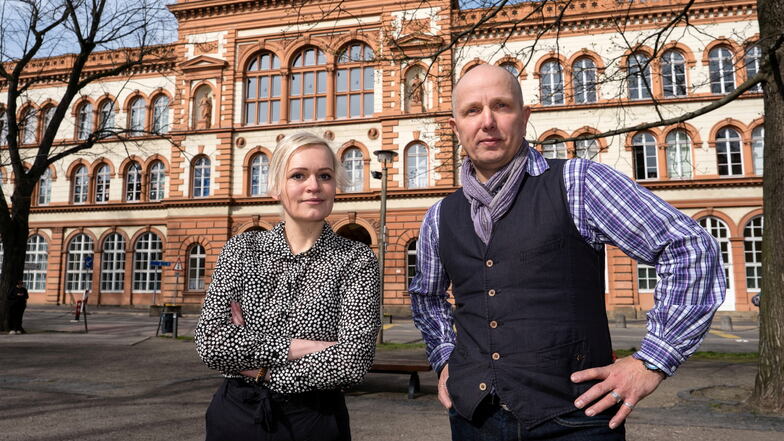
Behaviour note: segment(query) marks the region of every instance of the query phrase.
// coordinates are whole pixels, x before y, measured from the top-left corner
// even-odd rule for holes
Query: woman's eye
[[[290,179],[299,180],[304,179],[304,174],[300,173],[294,173],[290,175]]]
[[[320,175],[320,179],[325,180],[323,181],[328,181],[332,179],[333,178],[331,174],[327,173],[325,173]]]

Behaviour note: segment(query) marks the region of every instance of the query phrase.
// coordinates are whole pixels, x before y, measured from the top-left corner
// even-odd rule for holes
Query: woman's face
[[[292,154],[286,168],[281,193],[276,197],[282,204],[288,221],[301,222],[310,222],[323,221],[332,211],[337,186],[333,161],[333,155],[327,151],[327,147],[322,145],[308,145],[300,148]]]

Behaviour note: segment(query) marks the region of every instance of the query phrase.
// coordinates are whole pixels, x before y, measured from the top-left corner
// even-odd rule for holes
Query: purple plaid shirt
[[[568,202],[574,223],[586,242],[597,248],[610,243],[638,261],[655,266],[659,279],[654,292],[655,305],[648,313],[647,333],[634,357],[645,359],[670,375],[697,349],[709,327],[714,313],[725,299],[725,282],[718,242],[693,220],[613,168],[599,163],[581,159],[574,159],[567,162],[563,170]],[[409,288],[414,322],[423,334],[430,363],[438,372],[446,364],[455,344],[452,310],[446,291],[451,282],[440,261],[439,250],[439,231],[440,201],[428,210],[423,221],[417,246],[417,272]],[[550,167],[538,151],[530,147],[525,171],[533,176],[539,175]]]

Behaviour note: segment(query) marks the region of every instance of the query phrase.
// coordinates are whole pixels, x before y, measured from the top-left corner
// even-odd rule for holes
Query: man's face
[[[480,65],[468,72],[458,83],[454,96],[454,117],[450,119],[450,125],[473,163],[480,181],[485,182],[497,171],[510,162],[517,152],[523,140],[530,109],[524,106],[518,89],[512,81],[517,81],[506,71],[496,66]]]

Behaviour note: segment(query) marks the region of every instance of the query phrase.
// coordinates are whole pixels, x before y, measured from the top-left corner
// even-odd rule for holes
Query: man
[[[425,337],[429,360],[438,374],[439,400],[449,411],[453,440],[551,439],[556,440],[624,440],[624,421],[640,400],[648,395],[696,349],[724,297],[724,278],[718,246],[714,239],[689,218],[615,170],[587,160],[546,160],[523,140],[530,109],[524,105],[518,81],[502,68],[481,64],[467,73],[454,88],[451,126],[468,156],[461,168],[463,188],[434,205],[425,215],[418,244],[417,274],[410,288],[414,321]],[[649,314],[648,332],[637,353],[613,362],[604,301],[604,244],[613,244],[637,260],[656,266],[660,279],[655,292],[656,304]],[[454,314],[445,292],[451,281],[455,304]]]
[[[19,280],[14,288],[13,286],[8,294],[8,299],[10,306],[10,329],[9,334],[21,334],[25,333],[22,324],[23,316],[27,305],[28,293],[23,281]]]

